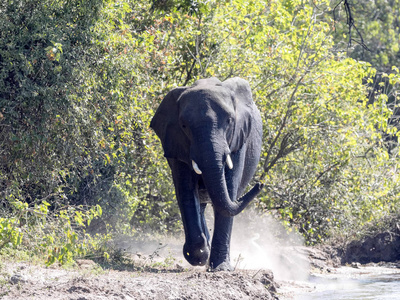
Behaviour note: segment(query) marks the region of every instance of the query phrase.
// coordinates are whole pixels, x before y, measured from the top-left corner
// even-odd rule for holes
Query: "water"
[[[355,269],[348,267],[338,269],[338,273],[325,275],[315,275],[310,277],[308,284],[310,287],[308,291],[304,293],[298,294],[292,299],[299,300],[312,300],[316,299],[321,300],[325,299],[330,300],[363,300],[400,299],[400,270],[396,269],[377,267],[363,267],[359,269]]]

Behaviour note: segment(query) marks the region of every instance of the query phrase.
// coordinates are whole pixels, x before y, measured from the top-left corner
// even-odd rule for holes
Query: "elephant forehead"
[[[208,114],[214,112],[218,114],[222,111],[229,112],[227,113],[233,112],[232,94],[230,90],[227,89],[220,86],[216,86],[211,88],[193,88],[186,91],[182,94],[179,100],[179,104],[182,112],[184,111],[189,112],[193,112],[197,114]]]

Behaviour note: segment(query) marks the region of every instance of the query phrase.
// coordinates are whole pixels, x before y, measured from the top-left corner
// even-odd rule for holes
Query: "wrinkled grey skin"
[[[162,142],[164,153],[171,169],[177,198],[184,226],[186,240],[183,249],[183,253],[188,262],[196,266],[209,264],[210,270],[232,270],[230,262],[230,245],[233,217],[242,211],[253,198],[258,195],[263,186],[256,184],[249,192],[239,199],[255,172],[260,156],[262,140],[262,123],[260,114],[252,99],[250,87],[247,81],[239,78],[232,78],[222,82],[215,78],[197,80],[192,86],[172,89],[162,101],[152,120],[151,125]],[[204,216],[204,212],[207,202],[211,202],[214,208],[215,222],[213,238],[210,247],[210,238]]]

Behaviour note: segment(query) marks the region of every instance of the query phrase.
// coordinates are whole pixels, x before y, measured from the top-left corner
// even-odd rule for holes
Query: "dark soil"
[[[344,249],[342,256],[342,263],[359,263],[364,264],[372,262],[374,263],[383,262],[392,262],[400,260],[400,234],[397,232],[391,232],[386,232],[380,233],[373,235],[364,237],[364,238],[350,242]]]

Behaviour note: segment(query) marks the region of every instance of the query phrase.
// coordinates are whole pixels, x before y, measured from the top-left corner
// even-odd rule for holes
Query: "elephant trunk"
[[[220,155],[215,158],[215,154],[207,157],[214,157],[214,159],[208,160],[206,164],[201,164],[201,169],[203,180],[215,209],[221,214],[227,216],[234,216],[240,213],[260,192],[262,188],[261,184],[256,184],[251,190],[238,200],[230,198],[225,177],[225,164],[222,158],[226,155]],[[227,154],[225,161],[229,169],[230,168],[234,168],[231,158]]]

